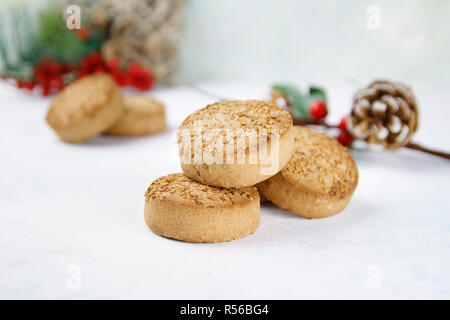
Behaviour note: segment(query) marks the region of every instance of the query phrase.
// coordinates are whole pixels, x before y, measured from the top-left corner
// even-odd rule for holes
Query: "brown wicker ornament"
[[[83,7],[83,12],[88,15],[90,24],[97,27],[108,27],[109,38],[103,43],[101,50],[102,55],[105,60],[117,58],[123,67],[132,62],[137,62],[152,72],[157,82],[165,84],[175,84],[177,80],[176,74],[177,68],[177,54],[181,39],[180,28],[184,8],[185,0],[114,0],[104,1],[82,0],[69,0],[72,2]]]
[[[366,88],[359,90],[355,95],[353,101],[353,106],[348,124],[348,129],[354,137],[365,141],[369,144],[379,145],[390,150],[395,150],[407,145],[418,128],[418,110],[413,92],[411,88],[400,82],[392,82],[384,80],[378,80],[373,82]]]

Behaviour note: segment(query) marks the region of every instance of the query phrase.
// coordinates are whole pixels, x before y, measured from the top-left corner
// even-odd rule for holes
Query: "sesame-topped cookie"
[[[230,188],[231,189],[220,188],[203,185],[191,179],[182,173],[162,177],[152,182],[145,195],[145,220],[149,228],[155,233],[162,236],[189,242],[217,242],[230,241],[244,236],[253,233],[259,225],[260,216],[259,211],[259,195],[255,186],[238,189]]]
[[[164,131],[166,127],[165,109],[163,104],[155,100],[144,95],[129,95],[124,96],[125,110],[117,122],[110,128],[106,132],[107,134],[128,136],[145,135],[158,133]]]
[[[185,174],[191,178],[204,184],[221,187],[242,187],[254,185],[276,174],[287,164],[295,149],[292,121],[292,117],[287,111],[273,103],[255,100],[246,100],[242,101],[229,101],[214,103],[189,115],[180,126],[178,133],[178,143],[182,168]]]
[[[124,106],[122,94],[112,77],[106,74],[100,73],[86,76],[76,81],[65,88],[54,98],[46,117],[47,122],[54,130],[63,141],[78,143],[85,141],[105,131],[117,121],[124,110]]]
[[[345,208],[357,186],[358,178],[358,172],[356,164],[348,149],[341,145],[337,140],[305,127],[294,126],[297,149],[295,153],[284,169],[273,177],[259,184],[258,189],[271,201],[278,206],[296,214],[311,218],[327,217],[336,214]]]

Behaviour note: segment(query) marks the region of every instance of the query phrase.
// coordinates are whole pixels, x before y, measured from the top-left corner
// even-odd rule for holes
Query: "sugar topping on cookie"
[[[151,199],[166,200],[170,200],[199,205],[209,205],[213,206],[224,205],[232,205],[239,202],[260,199],[256,187],[234,188],[227,189],[214,187],[201,184],[189,178],[183,174],[177,173],[162,177],[152,182],[145,195],[147,201]]]
[[[247,130],[252,129],[266,129],[269,135],[272,131],[277,130],[280,135],[284,134],[292,125],[292,118],[288,112],[275,104],[263,101],[255,100],[231,100],[228,101],[211,104],[193,113],[185,119],[180,128],[193,127],[195,121],[202,121],[202,125],[206,129],[243,129]]]
[[[306,183],[310,182],[314,185],[318,184],[322,190],[332,196],[344,196],[349,192],[348,188],[352,186],[358,175],[357,170],[351,155],[347,149],[334,139],[323,134],[314,131],[308,128],[295,126],[295,137],[297,145],[296,152],[281,173],[287,179],[293,179],[299,182]]]
[[[126,110],[131,111],[136,113],[149,114],[160,114],[164,113],[164,105],[159,102],[144,95],[129,95],[125,97],[125,104]]]

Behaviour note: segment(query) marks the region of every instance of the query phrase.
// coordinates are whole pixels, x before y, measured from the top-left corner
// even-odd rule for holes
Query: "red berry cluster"
[[[42,95],[46,96],[53,92],[59,91],[64,88],[65,84],[63,79],[63,75],[71,72],[75,70],[75,66],[71,64],[64,64],[53,60],[49,58],[42,58],[40,64],[34,68],[34,84],[39,85],[42,89]]]
[[[348,147],[351,146],[354,140],[354,137],[348,132],[347,127],[347,116],[342,118],[339,125],[340,133],[337,139],[341,144]]]
[[[141,66],[137,63],[133,62],[129,64],[127,73],[125,75],[125,83],[130,85],[140,90],[147,90],[151,88],[153,84],[153,78],[151,74]]]
[[[36,85],[37,84],[33,81],[29,80],[20,79],[16,81],[16,83],[18,88],[21,89],[33,90]]]
[[[93,52],[82,61],[80,71],[80,77],[97,72],[106,72],[111,74],[111,75],[119,86],[124,86],[128,85],[140,90],[149,90],[153,85],[153,77],[150,72],[137,63],[133,62],[129,64],[127,70],[121,70],[119,62],[117,59],[111,59],[105,62],[102,59],[98,52]]]
[[[140,90],[149,90],[153,85],[153,77],[151,73],[140,65],[134,62],[129,64],[127,70],[122,70],[117,59],[112,59],[106,62],[104,62],[100,54],[94,51],[83,59],[78,68],[71,64],[64,64],[53,60],[49,58],[42,58],[40,64],[34,68],[34,80],[17,80],[17,87],[32,90],[37,85],[42,88],[42,95],[46,96],[51,93],[60,91],[68,82],[70,78],[74,79],[83,77],[92,73],[101,72],[109,73],[115,80],[119,86],[131,86]],[[73,77],[67,77],[70,73]]]
[[[309,111],[311,116],[317,121],[323,120],[327,116],[328,112],[327,107],[325,102],[321,100],[316,100],[311,103],[309,107]],[[347,147],[351,146],[353,144],[354,138],[347,130],[347,117],[343,117],[340,122],[338,128],[340,129],[340,133],[337,139],[341,144]]]
[[[75,29],[76,34],[77,36],[81,41],[85,41],[89,40],[90,36],[90,31],[89,29],[85,27],[81,27],[80,29]]]

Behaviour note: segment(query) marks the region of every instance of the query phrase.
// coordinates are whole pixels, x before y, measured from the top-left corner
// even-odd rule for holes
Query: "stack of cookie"
[[[120,89],[110,75],[102,73],[97,73],[79,79],[62,90],[53,100],[46,118],[47,122],[54,130],[61,139],[67,142],[80,143],[90,139],[102,133],[129,136],[153,134],[163,131],[166,126],[164,106],[158,102],[145,96],[135,95],[123,96]]]
[[[259,225],[260,194],[278,206],[296,214],[310,218],[328,217],[343,210],[348,203],[357,185],[358,173],[356,165],[350,153],[334,139],[306,128],[293,126],[290,113],[275,104],[256,100],[243,101],[229,101],[212,104],[189,115],[180,126],[178,136],[181,166],[184,173],[172,174],[155,180],[147,190],[145,200],[145,220],[151,230],[160,236],[191,242],[214,242],[229,241],[253,233]]]

